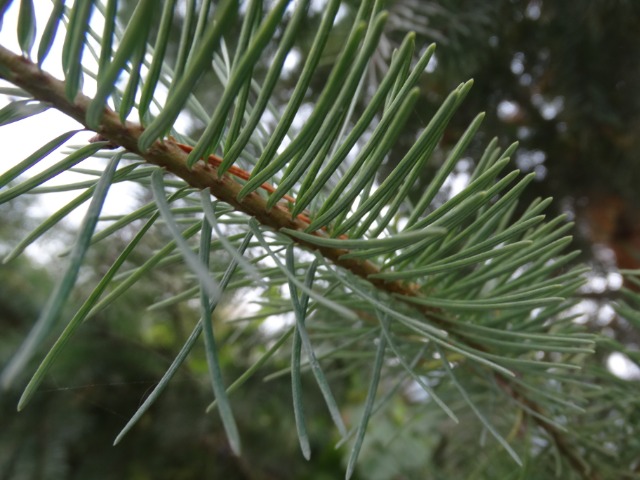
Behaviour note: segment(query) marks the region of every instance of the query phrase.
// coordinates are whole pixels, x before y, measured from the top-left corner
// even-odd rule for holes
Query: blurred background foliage
[[[417,30],[419,44],[439,43],[436,58],[422,84],[423,93],[383,176],[403,154],[450,90],[468,77],[476,80],[473,89],[453,119],[440,147],[442,159],[478,111],[488,112],[482,129],[469,150],[470,163],[494,135],[503,148],[515,139],[521,143],[514,163],[525,172],[535,171],[538,179],[527,191],[528,196],[555,196],[554,208],[576,221],[576,240],[600,281],[585,289],[583,305],[592,330],[605,332],[613,345],[603,345],[595,358],[605,376],[609,351],[618,348],[637,358],[639,331],[603,306],[618,296],[617,269],[640,267],[640,189],[640,94],[640,2],[600,0],[582,2],[454,0],[450,1],[396,0],[389,3],[391,15],[367,82],[375,85],[393,49],[408,30]],[[258,372],[232,399],[244,444],[242,459],[231,455],[217,416],[202,414],[211,397],[203,350],[195,350],[166,393],[117,448],[109,447],[116,435],[158,381],[188,335],[198,314],[187,303],[148,313],[144,308],[156,301],[157,282],[168,297],[183,290],[168,267],[154,277],[154,287],[140,283],[126,297],[84,325],[80,334],[71,343],[26,413],[14,413],[20,390],[5,392],[0,399],[0,479],[121,478],[144,479],[228,478],[233,479],[317,479],[342,478],[348,450],[332,448],[337,438],[318,391],[305,391],[313,456],[309,463],[300,456],[290,404],[290,383],[286,375],[263,382],[263,377],[273,371]],[[371,479],[464,478],[464,444],[450,444],[471,421],[455,428],[432,409],[420,408],[420,398],[407,389],[371,426],[355,478]],[[30,327],[50,289],[57,258],[43,259],[33,252],[1,267],[0,300],[0,362],[6,361]],[[231,380],[253,363],[252,351],[264,347],[250,343],[258,333],[266,346],[282,332],[251,331],[226,322],[242,315],[236,305],[250,303],[246,298],[228,298],[226,307],[216,311],[224,375]],[[23,198],[0,212],[0,251],[5,253],[35,225],[37,209]],[[500,448],[476,459],[479,478],[551,478],[554,473],[519,470]],[[354,414],[366,386],[358,372],[336,366],[332,384],[346,415]],[[81,284],[93,285],[125,243],[126,230],[92,251],[94,270],[84,270]],[[640,426],[638,407],[631,404],[627,411],[603,412],[601,419]],[[304,55],[310,39],[301,36],[288,68],[294,72]],[[323,60],[329,66],[343,41],[337,28]],[[345,1],[339,21],[350,24],[358,1]],[[461,162],[447,186],[466,179],[465,162]],[[45,241],[64,243],[70,232],[56,230]],[[315,2],[307,22],[317,24],[323,3]],[[215,98],[219,92],[200,83],[200,96]],[[291,85],[284,83],[274,100],[287,100]],[[618,380],[622,391],[637,388],[636,380]],[[167,239],[147,238],[146,249],[154,249]],[[478,428],[468,429],[469,442],[477,441]],[[191,133],[196,136],[200,127],[194,120]],[[638,452],[626,451],[630,463]]]

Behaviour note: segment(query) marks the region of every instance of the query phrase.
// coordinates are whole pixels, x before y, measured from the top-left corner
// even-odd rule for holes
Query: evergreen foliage
[[[13,85],[2,90],[16,99],[0,112],[0,124],[8,124],[55,107],[98,135],[88,144],[70,148],[64,159],[37,174],[30,170],[75,135],[74,131],[52,140],[0,177],[0,203],[14,201],[26,194],[65,190],[77,191],[77,198],[33,230],[6,257],[11,260],[89,198],[88,210],[48,299],[29,334],[1,372],[0,385],[9,390],[39,360],[17,406],[25,409],[50,371],[81,329],[137,284],[149,284],[165,270],[180,280],[180,292],[157,291],[154,312],[196,302],[189,334],[165,374],[115,440],[123,442],[202,341],[214,405],[232,453],[243,456],[243,441],[233,393],[261,369],[272,368],[271,378],[291,377],[292,411],[302,456],[313,456],[314,434],[305,399],[312,378],[327,415],[334,422],[339,445],[349,444],[346,478],[361,468],[363,478],[374,478],[376,443],[368,441],[370,431],[393,443],[389,427],[395,396],[419,390],[411,411],[425,416],[425,425],[449,432],[432,445],[429,466],[433,478],[450,478],[461,473],[479,478],[620,478],[636,467],[633,447],[618,426],[635,407],[617,402],[628,387],[594,365],[593,356],[598,338],[572,320],[586,269],[573,263],[577,253],[569,251],[571,225],[564,217],[544,218],[550,198],[523,202],[523,193],[534,177],[510,169],[516,144],[503,149],[491,140],[473,164],[468,185],[452,197],[443,194],[445,184],[480,129],[485,114],[475,116],[450,149],[439,150],[439,143],[473,85],[472,80],[454,87],[405,151],[396,146],[420,97],[426,69],[436,47],[416,46],[416,33],[406,33],[387,60],[380,50],[404,10],[384,9],[384,2],[364,0],[356,6],[328,0],[285,102],[279,103],[277,88],[285,75],[284,65],[308,17],[310,1],[178,2],[141,0],[121,29],[116,1],[57,2],[46,25],[36,25],[32,1],[23,0],[17,33],[22,55],[0,46],[0,77]],[[224,371],[228,327],[211,319],[228,295],[259,298],[259,311],[233,321],[251,362],[241,371]],[[123,231],[130,238],[78,307],[73,295],[89,253]],[[128,181],[144,188],[154,200],[128,214],[103,219],[101,212],[112,184]],[[56,35],[65,37],[61,60],[65,79],[59,80],[40,68]],[[346,416],[338,379],[358,376],[360,401]],[[88,180],[58,187],[43,184],[68,169],[83,173]],[[264,326],[274,313],[294,320],[274,335],[265,333]],[[406,420],[401,441],[433,435]],[[186,132],[176,128],[178,117],[187,113],[202,126]],[[424,186],[423,173],[437,153],[445,153],[432,178]],[[151,234],[164,235],[165,243],[140,253]],[[88,158],[105,158],[103,171],[81,168]],[[182,30],[175,52],[168,42],[176,22]],[[390,156],[400,158],[384,177],[377,174]],[[94,32],[90,17],[102,16],[105,29]],[[94,79],[96,94],[85,96],[82,87]],[[341,22],[340,10],[354,8],[354,18]],[[215,98],[197,94],[202,87],[216,92]],[[634,312],[632,304],[620,302],[619,311]]]

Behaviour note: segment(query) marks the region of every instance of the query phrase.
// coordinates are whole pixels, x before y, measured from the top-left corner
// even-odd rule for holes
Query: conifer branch
[[[140,151],[138,144],[138,139],[144,130],[141,125],[131,122],[122,123],[114,111],[106,107],[97,133],[113,144],[121,146],[130,152],[140,156],[148,163],[162,167],[187,182],[191,187],[202,190],[208,188],[216,198],[229,204],[237,210],[255,218],[262,224],[277,230],[284,228],[303,231],[309,226],[305,223],[292,216],[288,209],[277,204],[273,209],[267,209],[267,201],[255,191],[238,202],[237,195],[244,186],[228,175],[219,176],[216,169],[204,162],[199,162],[189,169],[186,162],[187,156],[172,139],[157,140],[147,151]],[[92,99],[80,93],[72,103],[65,95],[65,84],[41,69],[31,61],[0,46],[0,77],[25,90],[38,100],[49,103],[55,108],[82,124],[87,129],[85,117]],[[290,237],[296,243],[312,250],[317,250],[336,264],[367,280],[381,289],[390,293],[413,296],[415,292],[411,286],[398,281],[390,282],[379,279],[367,278],[381,271],[372,261],[339,258],[350,251],[343,249],[321,247]]]
[[[144,130],[140,124],[130,122],[122,123],[114,111],[106,107],[99,128],[95,131],[114,145],[118,145],[184,180],[191,187],[202,190],[208,188],[215,197],[242,212],[255,218],[263,225],[278,230],[285,228],[303,231],[309,226],[296,218],[292,218],[291,212],[284,206],[278,205],[271,209],[267,209],[267,200],[255,191],[238,202],[237,197],[243,185],[228,175],[219,176],[216,169],[205,162],[197,162],[191,169],[187,165],[187,155],[172,139],[156,140],[148,150],[141,151],[137,143]],[[65,94],[65,83],[53,77],[28,59],[0,46],[0,77],[30,93],[37,100],[49,103],[56,109],[77,121],[88,129],[85,118],[92,99],[80,93],[72,103]],[[388,281],[369,277],[380,272],[380,268],[371,261],[340,258],[350,250],[316,246],[300,239],[289,236],[298,245],[317,251],[337,265],[368,281],[378,289],[387,293],[413,297],[417,295],[417,286],[400,281]],[[538,414],[531,419],[546,432],[569,463],[585,480],[596,480],[600,478],[586,463],[573,447],[562,431],[542,419],[544,411],[539,405],[512,388],[507,377],[498,372],[493,372],[497,382],[506,394]],[[410,304],[413,308],[421,311],[433,324],[446,330],[447,322],[434,315],[435,308]],[[485,347],[462,337],[457,337],[468,346],[479,351],[488,352]]]

